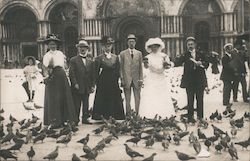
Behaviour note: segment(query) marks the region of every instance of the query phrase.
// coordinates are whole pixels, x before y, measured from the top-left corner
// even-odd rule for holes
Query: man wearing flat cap
[[[72,93],[77,113],[78,119],[80,114],[81,108],[81,103],[83,107],[82,110],[82,123],[85,124],[91,124],[88,120],[89,116],[89,94],[93,93],[94,89],[95,81],[95,69],[94,60],[93,62],[88,54],[89,46],[86,40],[80,40],[78,44],[76,46],[78,51],[78,55],[71,58],[70,61],[69,75],[71,83]]]
[[[208,68],[209,64],[207,59],[205,55],[197,50],[196,49],[196,42],[194,37],[188,37],[186,40],[187,50],[181,58],[181,62],[184,63],[184,71],[182,77],[181,83],[181,87],[186,89],[186,91],[188,102],[188,120],[189,122],[193,122],[194,118],[194,97],[196,97],[197,105],[197,118],[202,120],[203,116],[203,104],[204,91],[207,86],[207,80],[205,70]]]
[[[135,104],[135,110],[137,114],[138,114],[140,103],[140,96],[141,88],[143,84],[143,80],[142,61],[142,55],[141,51],[136,50],[135,47],[137,38],[136,38],[134,34],[128,34],[127,39],[128,49],[125,50],[120,52],[120,68],[121,82],[124,90],[126,103],[126,113],[129,113],[131,110],[131,104],[130,106],[131,98],[131,89],[133,89]]]

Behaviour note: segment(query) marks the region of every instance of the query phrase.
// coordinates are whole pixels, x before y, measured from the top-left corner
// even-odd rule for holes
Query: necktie
[[[86,56],[79,55],[81,56],[79,57],[86,59]]]
[[[132,49],[131,51],[131,58],[133,59],[134,56],[133,51]]]

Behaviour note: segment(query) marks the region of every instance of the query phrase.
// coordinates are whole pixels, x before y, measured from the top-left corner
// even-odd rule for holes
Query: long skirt
[[[97,87],[96,92],[94,103],[93,112],[92,118],[96,120],[100,120],[102,116],[107,119],[111,116],[117,120],[121,120],[125,119],[123,104],[121,94],[121,88],[120,90],[118,83],[118,79],[113,75],[115,75],[112,70],[106,70],[108,71],[103,70],[101,74],[97,83]]]
[[[76,113],[71,93],[71,91],[67,77],[65,71],[60,67],[55,67],[53,70],[51,77],[46,84],[45,90],[44,111],[44,124],[47,125],[53,122],[56,126],[62,126],[65,121],[73,121],[76,123],[79,121],[76,115]]]

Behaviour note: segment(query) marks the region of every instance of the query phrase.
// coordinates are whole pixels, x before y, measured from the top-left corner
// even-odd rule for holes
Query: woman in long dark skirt
[[[56,36],[51,34],[47,36],[45,42],[48,46],[49,50],[43,57],[43,63],[47,70],[46,74],[45,85],[46,83],[45,89],[44,112],[44,125],[48,125],[52,123],[55,127],[59,127],[63,126],[66,121],[69,121],[77,123],[79,120],[77,119],[73,101],[69,84],[65,71],[65,55],[61,51],[57,50],[57,46],[60,41]]]
[[[123,104],[121,94],[121,90],[119,87],[118,81],[119,77],[119,59],[117,55],[111,53],[112,47],[114,41],[113,39],[108,37],[104,37],[102,40],[103,47],[104,51],[104,54],[99,55],[96,59],[95,64],[96,62],[96,68],[97,74],[96,72],[97,86],[96,93],[94,102],[93,113],[92,118],[96,120],[100,120],[102,116],[107,119],[111,116],[116,119],[118,120],[122,120],[125,118]]]

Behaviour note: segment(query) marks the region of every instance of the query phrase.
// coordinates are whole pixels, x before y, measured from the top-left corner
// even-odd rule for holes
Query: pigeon
[[[237,134],[237,128],[236,130],[235,125],[231,130],[230,132],[233,138],[235,138],[235,137]]]
[[[196,137],[194,135],[193,131],[192,131],[189,136],[189,142],[191,145],[194,141]]]
[[[90,153],[92,149],[86,144],[83,146],[83,151],[86,153]]]
[[[180,136],[174,133],[173,136],[174,134],[173,139],[176,145],[180,145],[180,140],[181,140]]]
[[[217,135],[216,135],[206,138],[213,143],[212,144],[214,144],[214,142],[218,140],[219,138],[219,136]]]
[[[165,140],[162,140],[162,146],[165,152],[166,148],[167,150],[169,146],[169,141],[167,139],[163,139]]]
[[[66,135],[66,136],[61,139],[56,141],[56,143],[61,143],[66,145],[67,147],[67,145],[71,140],[72,132]]]
[[[197,159],[195,157],[187,155],[187,154],[177,151],[175,151],[176,154],[179,160],[183,161],[193,159]]]
[[[33,143],[35,143],[39,141],[42,141],[43,144],[43,142],[46,137],[46,133],[44,132],[43,132],[41,133],[33,139]]]
[[[102,126],[98,128],[92,131],[97,135],[98,135],[104,130],[104,126]]]
[[[32,160],[35,155],[35,150],[34,152],[33,146],[31,146],[29,152],[28,150],[27,155],[30,161]]]
[[[23,105],[24,109],[28,111],[35,110],[34,105],[32,102],[24,102]]]
[[[13,154],[10,150],[2,149],[0,149],[0,157],[4,158],[5,160],[9,159],[13,159],[17,160],[17,157],[14,155]]]
[[[10,114],[9,119],[11,122],[16,122],[18,120],[15,118]]]
[[[156,155],[158,154],[154,153],[152,155],[147,158],[146,158],[141,161],[153,161],[155,156]]]
[[[29,130],[28,129],[26,136],[26,144],[27,144],[32,141],[32,132]]]
[[[13,139],[15,135],[14,136],[13,132],[9,132],[6,136],[4,136],[1,142],[2,144],[8,142],[10,143],[12,139]]]
[[[31,123],[34,124],[40,119],[32,113],[32,116]],[[38,131],[39,131],[39,130],[38,129]]]
[[[23,125],[26,120],[27,119],[24,119],[18,122],[18,123],[21,127]]]
[[[19,129],[16,129],[16,136],[20,138],[24,138],[26,135],[19,132]]]
[[[238,159],[237,149],[235,148],[233,143],[231,141],[231,145],[229,147],[228,151],[230,155],[232,158],[233,160],[234,158],[238,160],[239,158]]]
[[[198,130],[197,134],[198,132],[198,138],[204,140],[207,138],[205,134],[199,129],[201,128],[198,128],[197,132]]]
[[[8,150],[13,150],[15,152],[17,149],[19,152],[24,143],[23,139],[22,141],[17,141],[14,145],[7,149]]]
[[[242,148],[243,150],[244,148],[247,149],[250,144],[250,138],[247,140],[234,143],[237,145],[240,145]]]
[[[0,108],[0,114],[1,114],[5,112],[3,108]]]
[[[81,161],[81,160],[74,152],[72,155],[72,159],[70,160],[75,161]]]
[[[85,145],[88,143],[90,134],[87,134],[87,136],[83,138],[78,141],[77,142],[77,143],[81,143]]]
[[[212,142],[208,139],[206,139],[204,143],[204,144],[207,148],[208,152],[209,150],[209,149],[212,144]]]
[[[43,157],[43,159],[54,160],[58,157],[58,148],[60,147],[56,146],[56,149],[47,155],[48,156]]]
[[[201,145],[198,139],[196,138],[193,143],[193,147],[197,154],[199,154],[201,150]]]
[[[211,126],[212,126],[214,131],[214,135],[217,135],[226,134],[226,133],[217,127],[212,124]]]
[[[100,142],[92,149],[97,151],[99,151],[97,152],[104,151],[103,149],[104,149],[106,145],[105,146],[105,142]]]
[[[83,155],[79,157],[83,157],[89,160],[96,160],[97,154],[98,156],[98,151],[96,150],[91,150],[91,152],[87,153],[84,155]]]
[[[219,113],[216,118],[219,123],[222,119],[222,117],[221,113]]]
[[[222,151],[223,147],[220,142],[216,145],[215,144],[215,149],[217,152],[218,154],[220,152],[221,154],[221,149]]]
[[[131,142],[137,145],[140,140],[141,140],[139,136],[126,140],[126,142]]]
[[[5,136],[3,124],[0,124],[0,138],[3,138]]]
[[[133,150],[129,147],[128,146],[127,144],[123,144],[125,145],[127,155],[129,155],[132,159],[132,160],[136,157],[143,157],[145,156]]]
[[[180,138],[181,139],[189,134],[189,131],[185,131],[183,132],[178,132],[177,134]]]
[[[6,119],[4,117],[0,115],[0,122],[4,121]]]
[[[37,131],[40,131],[42,127],[42,123],[41,123],[36,127],[31,128],[35,130]]]
[[[151,138],[145,141],[145,144],[147,145],[145,145],[147,148],[152,147],[155,141],[154,140],[153,135]]]
[[[28,119],[28,121],[24,124],[22,125],[20,129],[22,130],[26,129],[30,127],[31,123],[30,119]]]

